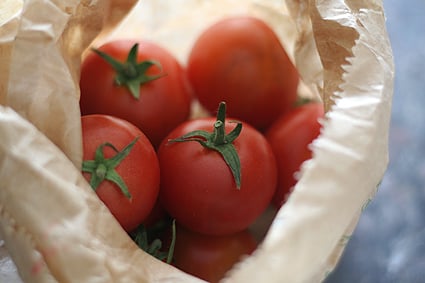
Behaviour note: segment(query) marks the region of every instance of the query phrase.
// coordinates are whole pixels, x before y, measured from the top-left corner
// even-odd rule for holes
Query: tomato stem
[[[138,43],[133,45],[128,54],[125,62],[121,62],[115,59],[109,55],[97,49],[91,49],[102,58],[114,69],[116,73],[115,82],[118,86],[123,86],[127,87],[131,94],[135,99],[140,99],[140,86],[147,83],[160,78],[167,74],[162,73],[154,75],[148,75],[146,74],[149,68],[156,65],[162,72],[162,66],[158,61],[152,60],[147,60],[139,62],[137,61],[138,47]]]
[[[98,164],[98,166],[95,170],[95,173],[96,177],[103,180],[106,176],[107,170],[108,170],[106,166],[103,164]]]
[[[131,195],[129,191],[127,186],[121,177],[116,171],[115,169],[130,152],[137,141],[139,137],[137,137],[121,151],[118,151],[115,146],[108,142],[99,145],[95,152],[95,160],[87,160],[83,161],[82,167],[82,171],[86,172],[91,174],[90,184],[95,192],[98,187],[104,180],[108,180],[116,184],[127,198],[131,199]],[[103,151],[105,146],[112,148],[117,154],[110,158],[105,158]]]
[[[171,225],[172,231],[172,237],[169,249],[167,256],[166,262],[169,263],[171,263],[173,259],[175,247],[176,237],[176,221],[174,218],[172,221],[172,227]]]
[[[225,103],[220,103],[219,106],[216,118],[216,122],[214,124],[214,130],[213,141],[215,145],[219,145],[227,143],[226,142],[225,125],[226,107]]]
[[[235,128],[228,134],[225,133],[225,126],[226,106],[225,102],[220,102],[214,126],[214,130],[212,133],[201,130],[196,130],[188,133],[178,138],[169,140],[168,143],[177,142],[195,141],[199,143],[204,147],[219,152],[230,169],[234,178],[237,189],[240,189],[241,183],[241,173],[239,156],[232,142],[239,136],[242,129],[242,123],[238,122]]]

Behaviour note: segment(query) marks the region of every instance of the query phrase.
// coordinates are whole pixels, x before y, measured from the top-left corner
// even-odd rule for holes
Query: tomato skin
[[[213,235],[221,235],[233,233],[247,228],[268,206],[275,191],[277,175],[275,158],[265,137],[251,126],[244,122],[240,136],[233,143],[239,155],[241,166],[241,188],[237,189],[232,173],[222,157],[218,152],[205,148],[196,141],[185,142],[167,143],[168,139],[174,139],[194,130],[204,130],[212,133],[215,118],[209,117],[184,122],[169,134],[160,145],[158,152],[161,174],[160,200],[165,210],[182,225],[194,231],[201,233]],[[231,131],[236,125],[227,120],[225,124],[226,133]]]
[[[273,30],[261,20],[253,17],[245,16],[227,18],[218,22],[205,30],[198,38],[194,44],[188,58],[187,70],[189,79],[193,87],[195,95],[203,106],[212,113],[220,101],[226,101],[228,108],[228,115],[246,121],[258,129],[264,130],[281,114],[292,108],[296,101],[299,76],[297,71]]]
[[[82,116],[83,150],[83,160],[94,160],[94,154],[99,145],[106,142],[111,142],[119,151],[126,146],[137,137],[140,137],[130,152],[115,169],[127,185],[132,197],[131,199],[126,198],[117,185],[105,179],[96,190],[97,195],[109,209],[124,229],[129,232],[135,228],[145,220],[150,214],[158,198],[160,177],[159,170],[159,162],[155,151],[152,145],[145,135],[137,127],[126,121],[109,115],[94,114]],[[105,146],[104,150],[105,158],[110,158],[117,153],[110,148]],[[91,175],[88,173],[83,173],[84,177],[89,181]]]
[[[219,282],[224,276],[227,271],[244,256],[250,255],[257,248],[257,242],[247,229],[240,232],[233,234],[221,236],[213,236],[196,233],[177,225],[176,234],[176,242],[174,252],[174,265],[178,268],[197,277],[212,283]]]
[[[156,60],[163,66],[161,71],[156,65],[148,69],[147,75],[167,74],[164,76],[140,86],[140,99],[138,100],[131,96],[130,91],[124,86],[117,86],[114,80],[116,72],[107,62],[94,52],[90,52],[82,62],[80,80],[81,95],[80,102],[81,111],[83,115],[92,114],[109,114],[127,120],[141,129],[156,148],[167,133],[189,117],[192,97],[192,92],[184,70],[177,60],[165,49],[151,42],[126,40],[116,40],[102,45],[98,49],[121,62],[125,61],[129,51],[135,43],[139,43],[137,61],[148,60]]]
[[[281,207],[286,200],[286,198],[292,187],[296,184],[297,180],[294,174],[299,171],[302,163],[312,157],[312,153],[308,146],[320,135],[321,124],[318,120],[324,116],[324,108],[322,104],[313,102],[298,107],[288,113],[281,116],[269,129],[265,134],[271,146],[276,157],[278,170],[278,183],[276,192],[272,202],[277,207]]]

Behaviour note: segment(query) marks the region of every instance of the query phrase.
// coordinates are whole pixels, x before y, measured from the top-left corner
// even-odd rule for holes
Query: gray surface
[[[425,110],[425,21],[424,17],[425,7],[425,0],[412,0],[408,1],[394,0],[384,0],[387,19],[387,26],[394,54],[396,68],[395,87],[390,134],[390,165],[376,197],[363,214],[353,236],[350,241],[338,266],[325,283],[408,283],[425,282]]]

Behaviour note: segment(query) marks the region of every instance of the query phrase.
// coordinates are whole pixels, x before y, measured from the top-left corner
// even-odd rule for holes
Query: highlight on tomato
[[[300,169],[302,163],[312,157],[312,152],[309,146],[319,135],[321,127],[320,119],[324,117],[324,108],[322,103],[318,102],[309,102],[295,108],[291,111],[283,115],[273,123],[265,135],[271,146],[277,161],[278,175],[278,182],[276,192],[272,202],[277,207],[281,207],[285,201],[292,188],[297,182],[296,174]]]
[[[158,153],[161,175],[160,201],[166,211],[180,224],[191,230],[201,233],[213,235],[220,235],[229,234],[244,230],[255,221],[268,206],[275,191],[277,180],[276,160],[269,144],[263,135],[258,130],[244,122],[225,120],[226,103],[222,102],[219,107],[216,119],[212,117],[195,119],[184,122],[170,133],[159,146]]]
[[[129,122],[114,116],[99,114],[81,116],[83,144],[83,163],[82,170],[85,177],[99,197],[126,231],[130,232],[138,226],[151,214],[158,197],[160,176],[158,159],[154,148],[148,139],[141,130]]]
[[[202,106],[213,114],[219,102],[226,101],[228,108],[228,115],[247,122],[258,129],[263,130],[267,129],[278,116],[294,107],[296,101],[299,76],[298,72],[275,33],[265,22],[258,18],[250,16],[233,16],[219,21],[204,30],[196,40],[188,56],[187,69],[188,77],[193,87],[194,93]]]
[[[168,50],[152,42],[123,39],[108,42],[89,53],[82,62],[80,80],[81,95],[80,100],[80,107],[83,115],[92,114],[107,114],[127,120],[141,129],[156,148],[167,133],[189,117],[192,98],[192,92],[183,67]]]

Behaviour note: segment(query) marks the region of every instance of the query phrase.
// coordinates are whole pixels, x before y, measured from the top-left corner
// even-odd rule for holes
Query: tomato
[[[309,145],[317,138],[320,133],[321,125],[319,121],[324,115],[324,106],[320,103],[315,103],[311,102],[296,108],[278,119],[269,129],[265,134],[271,146],[276,157],[278,169],[278,183],[276,193],[273,199],[273,204],[279,208],[285,201],[288,194],[297,181],[295,174],[299,171],[301,164],[312,157],[312,153]]]
[[[258,130],[244,122],[236,124],[223,119],[215,119],[211,117],[207,117],[186,121],[171,132],[161,144],[158,150],[161,174],[160,200],[165,210],[180,224],[194,231],[207,234],[220,235],[233,233],[247,228],[268,206],[275,191],[277,175],[276,162],[270,146],[264,136]],[[226,133],[227,137],[236,131],[242,125],[240,135],[231,142],[227,140],[223,144],[232,145],[233,149],[225,147],[227,152],[233,150],[239,158],[239,176],[225,161],[224,157],[218,151],[206,148],[198,142],[191,138],[179,139],[179,137],[197,130],[201,130],[210,134],[219,129]],[[199,140],[205,140],[199,132],[195,132]],[[237,158],[233,154],[230,163]],[[178,140],[181,142],[172,142],[168,140]],[[219,108],[218,115],[223,112]]]
[[[80,82],[81,93],[80,106],[83,115],[92,114],[108,114],[127,120],[141,129],[152,143],[156,147],[169,131],[189,117],[192,95],[190,86],[183,68],[171,53],[156,44],[144,41],[116,40],[107,43],[99,47],[97,52],[92,52],[88,54],[82,63],[81,69]],[[99,51],[116,61],[118,65],[127,61],[131,49],[134,53],[130,57],[130,62],[120,67],[124,70],[119,74],[104,57],[99,55]],[[130,88],[123,82],[129,80]]]
[[[196,40],[189,55],[187,66],[188,77],[193,87],[195,96],[206,109],[213,112],[220,101],[226,101],[229,108],[228,115],[246,121],[258,129],[263,130],[269,126],[280,114],[291,109],[296,101],[299,76],[297,71],[273,30],[263,21],[254,17],[244,16],[235,16],[220,21],[207,28]]]
[[[257,247],[257,243],[254,237],[246,230],[233,234],[221,236],[215,236],[199,234],[183,228],[177,225],[176,234],[176,240],[174,252],[174,265],[178,268],[190,274],[212,283],[217,282],[224,277],[225,273],[231,269],[233,265],[239,261],[242,257],[250,255]]]
[[[158,198],[160,177],[159,170],[159,163],[155,150],[150,142],[140,129],[127,121],[108,115],[95,114],[91,115],[82,116],[83,154],[83,174],[87,180],[91,182],[96,174],[87,171],[95,171],[101,173],[103,162],[99,162],[94,166],[92,161],[96,159],[96,153],[103,153],[105,159],[116,157],[121,150],[135,141],[134,145],[125,157],[113,168],[127,187],[129,195],[126,195],[124,190],[115,183],[106,178],[95,188],[96,193],[109,209],[124,229],[128,232],[134,229],[146,219],[151,212]],[[99,147],[106,142],[112,144],[116,150],[109,146]],[[90,168],[95,170],[84,170],[84,168]]]

